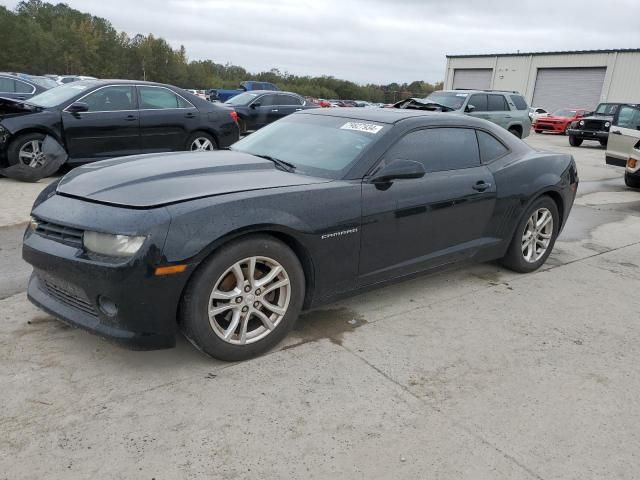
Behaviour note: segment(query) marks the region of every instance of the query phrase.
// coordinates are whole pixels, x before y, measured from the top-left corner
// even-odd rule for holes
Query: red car
[[[584,109],[560,109],[546,116],[541,116],[535,119],[532,125],[532,127],[537,134],[541,133],[545,131],[552,133],[565,134],[567,129],[572,122],[581,118],[591,111]]]

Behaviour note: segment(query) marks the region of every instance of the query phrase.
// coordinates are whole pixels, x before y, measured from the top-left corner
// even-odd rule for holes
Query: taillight
[[[637,165],[637,160],[632,158],[629,158],[627,161],[626,166],[631,169],[635,169]]]
[[[234,122],[238,123],[238,116],[237,112],[231,110],[230,115]]]

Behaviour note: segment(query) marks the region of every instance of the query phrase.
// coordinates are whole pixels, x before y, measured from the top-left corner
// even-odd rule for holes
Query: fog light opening
[[[115,303],[109,298],[105,296],[100,295],[98,298],[98,305],[101,311],[106,315],[110,317],[116,316],[118,312],[118,309]]]

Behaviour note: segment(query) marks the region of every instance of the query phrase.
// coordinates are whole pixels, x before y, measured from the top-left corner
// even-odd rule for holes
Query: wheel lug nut
[[[242,312],[246,313],[248,311],[248,307],[246,306],[242,308]]]
[[[261,294],[261,290],[259,289],[258,288],[255,292],[256,295],[260,295]]]
[[[255,307],[253,308],[258,308],[260,307],[260,303],[261,302],[257,301],[255,302],[254,302],[253,306]]]
[[[237,297],[235,301],[237,302],[235,303],[241,303],[242,301],[242,297]]]
[[[250,286],[246,286],[244,289],[244,291],[248,293],[249,291],[250,293],[251,288]]]

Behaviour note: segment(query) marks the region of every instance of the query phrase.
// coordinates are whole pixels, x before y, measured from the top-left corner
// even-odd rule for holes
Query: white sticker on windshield
[[[455,95],[459,97],[465,97],[469,95],[466,93],[459,93]]]
[[[367,123],[357,122],[348,122],[339,128],[341,129],[345,129],[358,131],[375,134],[385,127],[379,125]]]

